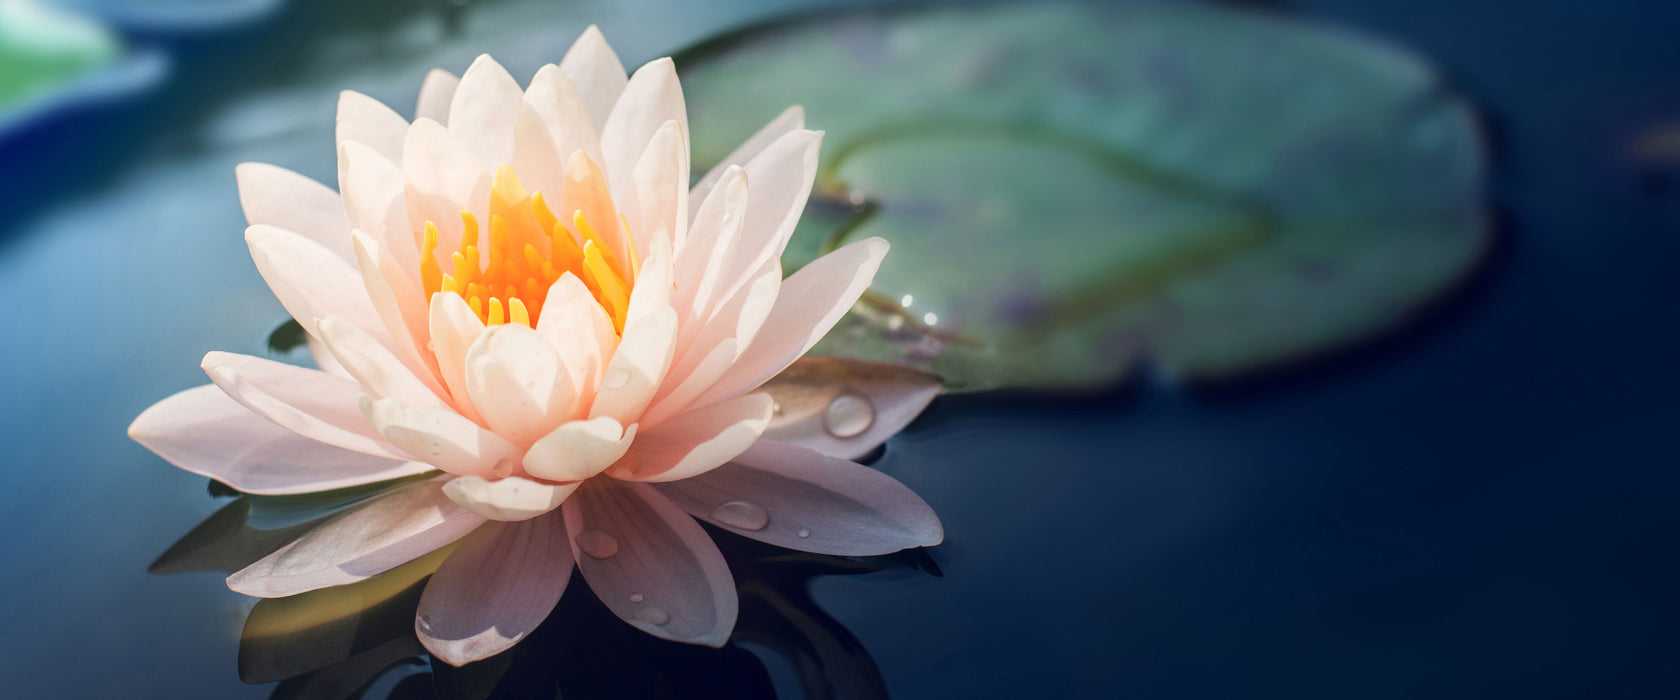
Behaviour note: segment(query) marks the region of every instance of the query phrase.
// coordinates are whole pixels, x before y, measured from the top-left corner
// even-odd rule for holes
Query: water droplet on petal
[[[834,436],[842,438],[854,437],[868,430],[875,420],[875,410],[871,402],[865,397],[851,393],[845,393],[833,399],[825,410],[824,417],[825,428]]]
[[[633,603],[639,603],[643,602],[646,598],[642,594],[638,593],[634,593],[629,596],[629,601]]]
[[[432,622],[427,615],[422,614],[417,617],[418,626],[422,632],[430,633],[432,629]]]
[[[576,543],[579,549],[586,555],[596,559],[605,559],[614,556],[618,550],[618,543],[615,537],[606,532],[598,530],[587,530],[578,534],[576,538]]]
[[[795,534],[800,538],[806,538],[810,537],[811,533],[809,529],[804,528],[800,528]]]
[[[669,622],[670,617],[668,613],[661,608],[653,607],[649,607],[636,611],[635,616],[638,620],[650,623],[656,625],[663,625]]]
[[[435,341],[428,340],[426,344],[426,349],[432,352],[436,352],[437,348]]]
[[[755,531],[764,529],[769,524],[769,515],[765,509],[755,504],[738,500],[724,503],[716,508],[711,514],[712,519],[725,525],[745,530]]]
[[[602,381],[605,387],[615,389],[621,388],[629,382],[630,376],[630,369],[622,367],[609,367],[605,373]]]

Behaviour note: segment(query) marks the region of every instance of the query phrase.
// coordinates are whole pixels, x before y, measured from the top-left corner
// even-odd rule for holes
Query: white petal
[[[774,403],[768,394],[754,393],[676,416],[643,434],[632,447],[632,459],[627,460],[627,469],[614,468],[608,474],[616,478],[639,481],[660,482],[684,479],[709,471],[736,457],[758,440],[771,420]]]
[[[479,56],[462,76],[451,102],[448,129],[471,149],[481,164],[491,167],[511,160],[514,142],[514,125],[523,93],[518,83],[501,65],[486,54]]]
[[[784,134],[804,128],[805,116],[802,106],[795,105],[789,107],[759,130],[713,167],[691,190],[691,205],[697,209],[720,180],[721,176],[731,167],[744,165],[755,157]]]
[[[597,163],[601,158],[596,131],[581,97],[572,83],[560,68],[550,64],[539,70],[522,98],[515,124],[512,164],[528,188],[543,193],[551,201],[556,201],[564,180],[564,170],[571,153],[580,150]]]
[[[670,58],[661,58],[644,65],[631,76],[625,89],[600,131],[603,162],[614,197],[624,207],[624,201],[634,201],[634,169],[657,132],[667,121],[675,121],[686,153],[688,127],[685,103],[674,64]]]
[[[180,392],[149,407],[129,427],[129,436],[178,468],[218,480],[243,492],[268,495],[287,495],[330,490],[368,484],[434,471],[434,467],[420,462],[388,459],[346,450],[303,437],[255,414],[232,399],[217,386],[207,385]]]
[[[722,295],[728,296],[747,282],[750,275],[768,259],[779,259],[807,203],[815,177],[822,138],[822,132],[796,130],[783,135],[744,166],[750,187],[747,213],[737,245],[738,249],[722,277]]]
[[[346,261],[354,261],[349,245],[349,227],[344,214],[344,206],[337,193],[315,180],[282,168],[262,163],[241,163],[235,170],[241,204],[249,225],[268,225],[292,231],[315,241]]]
[[[440,69],[432,69],[425,77],[421,86],[416,106],[415,119],[429,119],[446,125],[453,96],[460,83],[460,79],[451,73]]]
[[[324,372],[346,378],[351,378],[349,374],[328,349],[316,336],[306,334],[305,344],[308,351],[317,368]]]
[[[202,367],[216,385],[245,407],[280,426],[314,440],[362,453],[402,460],[406,455],[392,448],[361,414],[358,405],[365,390],[354,381],[323,372],[260,358],[223,352],[210,352],[203,359]]]
[[[791,549],[846,556],[880,555],[912,547],[937,545],[944,539],[942,526],[931,508],[904,485],[874,469],[795,446],[762,440],[732,462],[693,478],[656,485],[659,491],[692,515],[741,535]],[[761,526],[757,517],[743,520],[742,515],[767,516]]]
[[[883,239],[871,238],[845,246],[810,263],[783,282],[775,303],[761,329],[736,363],[695,405],[701,405],[752,390],[799,358],[831,329],[868,287],[889,247]]]
[[[696,352],[691,352],[674,364],[649,407],[644,413],[640,423],[651,428],[691,406],[693,401],[709,389],[732,366],[739,355],[739,346],[733,338],[727,338],[702,356]]]
[[[440,292],[432,296],[429,308],[431,346],[446,387],[451,395],[452,403],[456,410],[469,418],[476,420],[480,417],[470,398],[465,378],[465,364],[468,350],[485,330],[484,324],[471,309],[467,302],[454,292]]]
[[[567,271],[551,287],[546,296],[536,330],[555,347],[581,396],[592,396],[598,387],[605,364],[617,347],[618,337],[611,320],[581,280]]]
[[[353,233],[358,265],[365,288],[395,346],[400,353],[399,359],[430,392],[440,397],[449,395],[436,379],[439,373],[433,353],[425,349],[429,339],[429,312],[422,289],[395,258],[369,236],[358,231]]]
[[[626,88],[627,82],[626,71],[598,28],[591,24],[564,54],[560,67],[576,87],[593,123],[598,126],[604,124],[612,108]]]
[[[578,488],[578,484],[549,484],[512,476],[492,481],[476,476],[463,476],[445,483],[444,492],[457,503],[486,519],[501,521],[521,521],[530,519],[558,508],[562,502]]]
[[[364,94],[347,90],[341,92],[338,104],[336,124],[336,143],[353,141],[365,144],[385,158],[394,162],[400,162],[407,129],[409,125],[408,121],[384,104]]]
[[[659,232],[668,233],[673,246],[680,246],[687,236],[689,167],[689,149],[679,124],[675,120],[665,122],[654,135],[635,166],[632,181],[638,206],[626,214],[638,251],[652,251],[652,238]]]
[[[488,328],[469,348],[465,358],[465,383],[474,405],[491,429],[519,445],[528,445],[573,416],[577,393],[554,348],[535,331],[521,324],[503,324]]]
[[[483,523],[484,519],[460,507],[443,494],[441,480],[431,480],[403,488],[322,525],[296,541],[229,577],[228,586],[239,593],[259,597],[281,597],[362,580],[402,565],[457,540]]]
[[[419,461],[424,461],[452,474],[494,477],[508,476],[517,467],[521,450],[511,442],[450,410],[428,406],[410,406],[389,398],[374,400],[364,397],[361,408],[382,436]]]
[[[362,388],[379,398],[393,398],[408,404],[439,407],[446,407],[444,400],[426,383],[421,380],[393,354],[365,331],[336,316],[330,316],[317,323],[317,334],[337,360]]]
[[[559,514],[518,523],[486,523],[464,538],[428,581],[418,605],[415,630],[428,652],[448,663],[457,666],[487,658],[514,646],[547,618],[567,587],[574,564],[561,518]]]
[[[730,256],[734,254],[748,204],[748,184],[744,169],[732,165],[721,178],[721,187],[708,196],[694,218],[690,238],[677,248],[675,267],[676,292],[673,303],[683,322],[681,347],[686,347],[708,316],[715,300],[719,280],[726,270]]]
[[[621,458],[635,439],[638,427],[633,424],[627,429],[613,418],[601,417],[589,420],[570,422],[560,426],[531,446],[524,458],[524,467],[527,472],[540,478],[560,482],[580,481],[596,475]]]
[[[489,221],[486,215],[492,183],[489,173],[470,148],[439,123],[420,118],[409,129],[401,165],[406,183],[405,193],[409,222],[419,230],[426,222],[433,222],[439,233],[438,252],[448,253],[459,249],[463,227],[461,211],[471,211],[477,218],[482,231]]]
[[[366,145],[351,141],[339,143],[339,185],[343,195],[345,212],[352,229],[365,232],[381,244],[405,270],[418,270],[419,244],[409,222],[403,175],[401,169]],[[351,261],[356,261],[352,252]]]
[[[313,332],[317,319],[330,315],[338,315],[363,328],[380,330],[376,335],[383,343],[390,341],[363,285],[359,272],[351,264],[318,243],[293,232],[266,225],[255,225],[246,230],[246,240],[257,269],[276,297],[286,309],[306,330]]]
[[[676,329],[676,315],[668,306],[650,316],[627,322],[624,335],[606,369],[599,389],[590,409],[589,418],[610,416],[624,423],[636,422],[656,392],[671,362]]]
[[[726,564],[710,538],[693,519],[645,484],[597,479],[586,482],[562,507],[575,558],[582,574],[601,601],[620,618],[650,634],[675,641],[721,646],[727,641],[739,611],[735,586]]]

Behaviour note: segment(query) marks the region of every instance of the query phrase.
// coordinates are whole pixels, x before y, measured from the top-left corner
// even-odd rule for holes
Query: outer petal
[[[669,236],[673,246],[680,246],[687,236],[688,213],[689,149],[681,124],[672,119],[664,123],[653,136],[635,166],[632,176],[635,198],[639,205],[626,214],[638,251],[653,250],[652,238],[661,231]]]
[[[739,354],[739,344],[731,337],[719,343],[703,356],[696,352],[689,352],[668,374],[654,400],[643,414],[641,424],[653,427],[691,406],[694,400],[713,386],[717,380],[732,366]]]
[[[257,269],[282,305],[306,330],[313,331],[317,319],[330,315],[339,315],[363,328],[376,329],[383,326],[362,284],[359,272],[349,263],[320,244],[293,232],[265,225],[256,225],[247,229],[246,239]]]
[[[365,144],[388,160],[400,162],[405,137],[409,122],[400,115],[379,101],[358,92],[346,90],[340,93],[336,124],[336,142],[355,141]]]
[[[493,481],[475,476],[463,476],[446,482],[444,492],[456,502],[484,518],[500,521],[524,521],[554,510],[577,488],[578,484],[552,484],[535,481],[516,476],[511,476]]]
[[[129,436],[171,463],[187,471],[215,479],[243,492],[270,495],[297,494],[351,487],[430,472],[436,468],[421,462],[394,460],[348,451],[303,437],[262,418],[233,400],[213,384],[182,391],[149,407],[130,425]]]
[[[768,439],[795,444],[836,458],[855,459],[863,457],[908,425],[943,389],[943,380],[937,375],[897,365],[843,359],[803,357],[759,388],[774,398],[778,409],[764,435]]]
[[[421,642],[434,656],[456,666],[494,656],[520,641],[546,619],[566,589],[574,563],[567,541],[562,517],[555,515],[517,523],[487,523],[465,537],[430,579],[420,599],[415,630]]]
[[[460,83],[460,78],[447,71],[440,69],[432,69],[425,77],[421,86],[417,102],[415,120],[428,119],[447,125],[448,114],[453,97]]]
[[[426,406],[410,406],[388,398],[379,400],[363,399],[362,408],[372,423],[387,440],[416,458],[453,474],[498,477],[510,475],[518,463],[521,449],[506,439],[449,410]]]
[[[357,408],[364,389],[354,381],[319,371],[255,357],[222,352],[211,352],[204,357],[202,366],[214,383],[240,404],[280,426],[314,440],[366,454],[402,460],[406,456],[392,448],[370,425]]]
[[[469,347],[465,360],[465,382],[473,403],[490,428],[518,445],[529,445],[572,416],[577,399],[577,393],[554,348],[535,331],[521,324],[504,324],[489,328]]]
[[[627,322],[624,335],[604,373],[601,384],[589,413],[590,418],[610,416],[624,423],[636,421],[654,396],[671,362],[676,330],[676,313],[666,307],[647,317]]]
[[[720,180],[723,173],[733,166],[740,166],[750,161],[784,134],[804,128],[805,116],[803,106],[795,105],[788,108],[750,137],[711,169],[691,190],[690,203],[696,210]]]
[[[686,347],[710,313],[717,296],[719,281],[729,264],[730,256],[734,254],[748,204],[748,185],[745,170],[737,166],[731,166],[720,179],[722,187],[707,197],[694,218],[690,238],[676,247],[674,304],[683,322],[681,347]]]
[[[779,259],[806,205],[815,178],[822,137],[822,132],[798,130],[783,135],[745,165],[746,174],[751,185],[747,213],[740,236],[738,248],[723,276],[722,296],[728,296],[748,281],[748,277],[768,259]]]
[[[238,592],[257,597],[281,597],[361,580],[387,571],[456,541],[485,521],[459,506],[442,493],[442,480],[431,480],[400,489],[325,524],[296,541],[227,578],[229,587]]]
[[[439,372],[434,354],[425,349],[429,341],[429,313],[423,291],[397,260],[370,236],[356,230],[353,236],[359,270],[367,293],[400,355],[400,359],[427,388],[439,396],[448,395],[437,379]]]
[[[736,363],[696,404],[701,405],[756,388],[800,357],[825,335],[867,289],[889,247],[883,239],[869,238],[843,247],[807,265],[783,282],[775,303],[761,329]]]
[[[241,204],[249,225],[267,225],[295,232],[320,244],[342,259],[354,262],[349,246],[349,228],[339,196],[328,187],[312,179],[277,166],[260,163],[241,163],[235,170]]]
[[[621,458],[632,444],[637,432],[637,426],[633,424],[626,428],[612,418],[602,417],[590,420],[570,422],[560,426],[531,446],[524,458],[524,467],[528,473],[543,479],[560,482],[580,481],[596,475]]]
[[[477,419],[479,415],[470,398],[465,379],[466,356],[469,348],[486,329],[483,323],[460,296],[453,292],[442,292],[433,295],[429,308],[431,345],[441,374],[457,411],[470,418]]]
[[[483,228],[488,222],[486,214],[492,183],[489,173],[470,148],[439,123],[420,118],[409,128],[401,165],[406,183],[405,195],[409,222],[418,229],[430,220],[439,231],[438,251],[456,251],[459,247],[463,228],[461,211],[473,212]]]
[[[602,602],[619,617],[650,634],[672,640],[718,646],[725,644],[736,620],[739,602],[727,565],[709,537],[693,519],[647,485],[598,479],[588,481],[561,506],[580,571]]]
[[[796,446],[762,440],[732,462],[693,478],[656,485],[659,491],[694,516],[741,535],[783,547],[826,554],[857,556],[884,554],[906,548],[939,544],[943,539],[943,528],[933,510],[909,489],[887,475],[873,469]]]
[[[336,316],[330,316],[318,322],[317,333],[337,361],[362,388],[379,398],[392,398],[411,405],[445,407],[445,401],[429,385],[418,378],[393,354],[365,331]]]
[[[660,482],[686,479],[713,469],[736,457],[756,442],[769,425],[775,403],[768,394],[754,393],[677,416],[646,432],[633,446],[630,459],[624,460],[623,469],[616,467],[608,472],[612,477],[638,481]]]
[[[339,144],[339,185],[343,195],[345,211],[352,229],[365,232],[387,249],[404,270],[418,269],[419,250],[414,231],[409,222],[403,174],[399,167],[364,144],[348,140]],[[353,253],[350,260],[355,263],[356,259]]]
[[[571,375],[582,396],[592,396],[599,384],[606,360],[613,355],[619,339],[609,318],[582,281],[568,271],[562,275],[549,290],[536,328],[558,351],[563,365]]]
[[[488,167],[510,161],[514,143],[514,124],[523,93],[517,81],[498,63],[485,53],[479,56],[463,75],[451,101],[448,128],[469,147],[480,162]]]
[[[686,153],[688,127],[685,103],[673,61],[669,58],[660,58],[642,66],[631,76],[625,89],[600,132],[603,161],[615,200],[634,202],[634,169],[656,134],[667,121],[676,121],[682,142],[682,150]]]
[[[601,158],[597,134],[584,102],[572,82],[560,68],[551,64],[537,71],[521,101],[515,123],[512,165],[528,186],[552,199],[560,193],[564,179],[564,169],[572,153],[580,150],[597,163]]]
[[[561,62],[560,67],[575,85],[593,123],[598,126],[605,123],[610,112],[627,86],[626,71],[598,28],[591,24],[568,50]]]

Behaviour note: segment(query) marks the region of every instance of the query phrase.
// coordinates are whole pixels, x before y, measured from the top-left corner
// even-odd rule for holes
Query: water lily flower
[[[557,65],[543,66],[525,89],[498,63],[483,55],[459,78],[436,70],[424,81],[413,123],[366,95],[343,92],[337,118],[339,192],[273,165],[245,164],[236,170],[252,259],[278,300],[305,329],[319,370],[215,351],[202,362],[213,383],[168,397],[138,416],[129,434],[170,463],[254,494],[296,494],[416,477],[230,576],[230,588],[257,597],[285,596],[361,580],[458,542],[424,589],[415,631],[429,650],[451,664],[474,661],[508,648],[544,620],[559,599],[574,568],[615,615],[656,636],[693,643],[723,645],[737,617],[736,592],[723,558],[695,518],[766,543],[827,554],[868,555],[939,543],[943,529],[931,509],[902,483],[824,451],[826,443],[763,439],[777,406],[760,387],[810,349],[865,291],[889,246],[878,238],[849,244],[784,277],[779,258],[810,195],[822,133],[806,130],[798,107],[774,119],[692,187],[684,97],[671,59],[658,59],[629,75],[597,29],[589,28]]]

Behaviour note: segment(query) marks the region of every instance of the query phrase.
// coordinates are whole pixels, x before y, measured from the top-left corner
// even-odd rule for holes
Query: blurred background
[[[1680,414],[1676,311],[1680,309],[1680,8],[1633,1],[940,2],[557,0],[0,0],[0,288],[7,339],[0,346],[0,439],[11,455],[0,497],[0,697],[902,697],[1666,698],[1680,696]],[[363,91],[407,115],[428,69],[459,71],[487,51],[523,79],[558,58],[587,25],[599,24],[628,67],[671,54],[683,75],[697,173],[793,102],[827,135],[816,192],[787,255],[789,270],[854,237],[885,236],[894,249],[866,300],[818,347],[821,354],[896,362],[941,373],[950,391],[871,463],[917,490],[944,518],[948,540],[935,549],[867,560],[796,556],[720,534],[743,593],[742,622],[721,651],[659,642],[622,625],[577,587],[541,631],[512,653],[459,670],[429,662],[408,630],[425,561],[348,592],[259,603],[227,590],[222,579],[343,503],[245,496],[170,467],[125,437],[127,423],[154,400],[203,382],[202,353],[226,349],[307,363],[247,255],[233,166],[268,161],[334,185],[333,113],[339,90]]]

